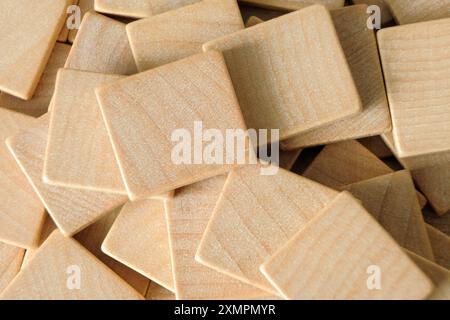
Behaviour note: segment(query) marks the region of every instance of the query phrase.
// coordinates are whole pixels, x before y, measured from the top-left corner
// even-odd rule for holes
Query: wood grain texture
[[[293,173],[280,169],[276,175],[268,176],[260,175],[258,166],[247,166],[231,172],[208,225],[205,231],[196,254],[196,260],[214,269],[276,295],[277,291],[272,287],[259,271],[259,266],[311,219],[321,209],[337,195],[335,191]]]
[[[432,249],[419,203],[418,201],[414,183],[408,171],[405,170],[355,183],[341,188],[348,191],[361,202],[364,207],[380,224],[393,238],[399,245],[429,260],[434,260]]]
[[[394,155],[388,146],[384,143],[383,139],[379,136],[372,136],[374,137],[370,137],[359,139],[358,142],[360,143],[371,152],[380,159],[387,158],[394,156]]]
[[[39,123],[32,128],[13,137],[7,139],[7,143],[10,150],[49,213],[59,228],[66,236],[70,236],[80,231],[96,221],[109,211],[123,204],[127,200],[126,196],[100,192],[88,191],[52,186],[44,183],[42,180],[42,173],[44,162],[45,149],[47,144],[48,132],[48,117],[45,115],[39,119]]]
[[[245,4],[258,6],[269,9],[287,10],[289,11],[301,9],[307,6],[315,4],[321,4],[330,9],[334,9],[339,7],[343,7],[345,2],[344,0],[239,0],[239,2]]]
[[[432,248],[436,263],[444,267],[445,268],[450,270],[450,237],[433,227],[427,224],[427,230]]]
[[[34,125],[35,119],[18,113],[3,109],[0,109],[0,198],[0,240],[9,244],[25,248],[36,246],[40,232],[45,216],[44,207],[27,180],[25,176],[9,151],[4,142],[9,136],[16,135]]]
[[[1,45],[0,52],[0,91],[7,93],[26,100],[31,99],[54,46],[60,30],[64,22],[67,0],[44,0],[40,1],[26,0],[2,0],[0,4],[0,41]]]
[[[388,105],[375,34],[373,30],[367,29],[367,5],[358,5],[330,11],[333,22],[358,91],[362,102],[362,112],[349,118],[341,120],[325,126],[301,134],[282,142],[281,146],[288,149],[325,144],[346,140],[376,135],[391,130],[391,119]]]
[[[380,52],[386,84],[393,124],[393,133],[395,145],[400,157],[408,157],[436,153],[450,153],[450,125],[450,97],[449,65],[450,53],[450,19],[439,20],[384,29],[377,33]]]
[[[22,262],[25,250],[17,247],[13,246],[0,242],[0,295],[17,274],[19,272]]]
[[[78,0],[77,4],[80,10],[80,18],[83,19],[85,14],[90,11],[94,9],[94,0]],[[69,43],[73,43],[77,35],[78,31],[78,29],[73,29],[69,31],[68,40]]]
[[[159,200],[155,200],[144,199],[138,201],[128,202],[124,207],[111,228],[102,245],[102,251],[108,255],[169,290],[174,292],[172,268],[169,245],[164,202]]]
[[[431,282],[415,265],[395,242],[362,206],[348,192],[343,192],[338,196],[309,223],[261,266],[261,270],[264,274],[286,299],[425,299],[433,287]],[[370,290],[367,285],[368,277],[367,268],[374,265],[378,266],[382,276],[382,286],[380,290]]]
[[[59,231],[54,231],[44,243],[31,261],[20,272],[0,296],[2,300],[16,299],[23,300],[120,300],[124,299],[131,300],[142,299],[141,295],[101,262],[86,249],[73,239],[64,237]],[[69,289],[68,284],[71,273],[66,270],[71,266],[78,266],[81,274],[80,289],[76,290]]]
[[[137,72],[136,66],[133,57],[126,32],[126,25],[115,20],[93,12],[87,12],[84,17],[76,38],[73,44],[64,68],[103,73],[129,75]]]
[[[450,2],[447,0],[435,0],[431,1],[423,0],[408,1],[400,0],[384,0],[391,10],[396,20],[400,24],[409,24],[424,21],[446,18],[450,17]]]
[[[177,164],[172,158],[173,148],[178,144],[172,141],[173,130],[182,129],[194,138],[194,122],[201,121],[204,129],[215,128],[225,138],[227,129],[246,129],[228,72],[222,54],[214,51],[196,55],[128,78],[103,87],[97,90],[97,96],[114,148],[115,152],[130,199],[135,199],[163,193],[231,170],[236,164],[211,164],[205,163],[192,165],[184,163]],[[193,159],[189,156],[188,163]]]
[[[323,6],[315,5],[280,17],[206,43],[203,47],[205,51],[218,50],[223,52],[247,126],[256,129],[280,129],[280,140],[352,115],[361,112],[361,102],[329,13]]]
[[[381,21],[382,25],[384,25],[391,22],[393,19],[389,6],[386,4],[386,0],[354,0],[351,2],[356,5],[361,4],[365,4],[369,6],[373,5],[377,5],[380,9],[381,15]]]
[[[150,282],[145,298],[147,299],[145,300],[175,300],[175,294],[172,292],[154,282]]]
[[[128,24],[126,29],[135,60],[139,71],[143,71],[185,58],[194,54],[202,52],[202,45],[206,42],[240,30],[244,28],[242,18],[236,0],[205,0],[200,2],[145,19]]]

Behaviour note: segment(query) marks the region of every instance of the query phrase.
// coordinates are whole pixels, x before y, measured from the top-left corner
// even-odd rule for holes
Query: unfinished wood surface
[[[119,300],[142,299],[142,296],[76,241],[65,237],[58,231],[54,231],[40,248],[32,260],[20,272],[0,296],[0,299],[25,300]],[[69,286],[77,283],[74,279],[80,275],[79,290]]]
[[[16,135],[34,125],[36,120],[30,117],[4,109],[0,109],[0,213],[0,241],[6,242],[10,244],[25,248],[29,248],[37,245],[41,227],[45,217],[44,207],[6,146],[4,142],[9,136]]]
[[[0,90],[7,93],[23,99],[28,99],[32,97],[58,36],[66,17],[66,0],[44,0],[40,1],[28,0],[1,0],[0,5],[0,44]]]
[[[79,7],[80,11],[80,16],[81,20],[83,19],[85,14],[90,11],[94,9],[94,0],[78,0],[77,6]],[[73,43],[76,37],[78,32],[78,28],[76,28],[69,31],[68,40],[69,43]]]
[[[434,260],[432,249],[419,203],[413,181],[408,171],[405,170],[355,183],[341,188],[348,191],[361,202],[364,207],[394,239],[399,245],[429,260]]]
[[[407,24],[450,17],[450,2],[447,0],[432,0],[434,1],[422,0],[407,1],[403,0],[384,0],[391,10],[396,20],[400,24]]]
[[[108,255],[169,290],[174,292],[173,278],[168,236],[167,226],[165,218],[165,207],[163,201],[157,200],[145,199],[127,203],[123,208],[120,214],[111,228],[102,245],[102,251]]]
[[[381,21],[382,25],[385,25],[386,23],[390,23],[393,19],[389,6],[386,4],[386,0],[355,0],[351,1],[356,5],[361,4],[366,4],[369,6],[375,5],[379,7],[380,9],[381,17]]]
[[[71,236],[99,219],[106,213],[122,204],[127,200],[126,196],[100,192],[86,191],[49,185],[44,183],[42,179],[42,173],[44,162],[45,149],[47,144],[48,132],[48,117],[45,115],[38,120],[38,124],[32,128],[13,137],[7,139],[7,144],[10,150],[49,213],[61,231],[67,236]]]
[[[443,19],[434,21],[383,29],[377,33],[393,124],[393,133],[396,149],[400,157],[407,157],[437,153],[450,153],[450,128],[448,124],[450,120],[450,76],[448,61],[450,57],[450,19]]]
[[[306,8],[206,43],[203,47],[205,51],[218,50],[223,52],[247,126],[256,129],[280,129],[280,140],[352,115],[360,112],[362,107],[358,93],[328,11],[322,6],[311,6]]]
[[[161,286],[154,282],[150,282],[150,283],[148,287],[147,292],[145,296],[146,300],[175,300],[176,298],[174,293]]]
[[[311,219],[321,209],[333,199],[338,193],[328,188],[290,172],[280,169],[276,175],[269,176],[261,175],[259,166],[247,166],[231,172],[208,225],[203,236],[196,255],[196,259],[207,266],[274,294],[278,294],[258,270],[259,266]]]
[[[372,136],[374,137],[370,137],[359,139],[358,142],[360,143],[377,157],[382,159],[384,158],[388,158],[394,156],[394,155],[388,146],[384,143],[383,139],[379,136]]]
[[[163,65],[202,52],[202,45],[206,42],[240,30],[244,28],[242,18],[236,0],[206,0],[153,17],[136,21],[127,25],[127,32],[133,54],[139,71],[143,71]]]
[[[17,274],[19,272],[22,262],[24,254],[24,250],[20,248],[13,246],[0,242],[0,295]]]
[[[446,268],[446,269],[450,269],[450,237],[430,225],[426,225],[428,234],[432,248],[436,263]]]
[[[76,38],[73,44],[64,68],[103,73],[129,75],[137,72],[136,67],[127,36],[125,24],[99,14],[92,12],[87,12],[84,17]]]
[[[288,11],[301,9],[307,6],[315,4],[321,4],[325,6],[329,9],[333,9],[344,6],[345,0],[239,0],[240,3],[251,5],[259,6],[263,8],[274,9],[288,10]]]
[[[262,265],[261,270],[264,274],[286,299],[294,299],[421,299],[426,298],[433,288],[432,283],[408,257],[396,243],[362,206],[348,192],[343,192],[338,196],[308,224]],[[381,274],[381,289],[370,290],[369,283],[371,272],[367,272],[374,265]]]
[[[97,96],[114,148],[130,200],[160,194],[231,170],[238,162],[227,164],[224,158],[211,161],[204,161],[192,158],[191,152],[180,151],[180,146],[188,144],[191,148],[191,141],[186,141],[186,135],[194,136],[195,126],[207,129],[214,128],[225,138],[227,129],[246,129],[223,57],[219,52],[212,51],[193,56],[122,80],[98,89]],[[175,130],[183,130],[183,136],[173,136]],[[204,146],[210,143],[200,142]],[[175,157],[184,158],[179,161]]]
[[[57,229],[57,227],[50,216],[46,213],[44,222],[42,227],[40,233],[39,239],[37,243],[37,246],[26,250],[21,267],[21,269],[23,269],[35,255],[39,248],[45,241],[50,235],[51,233]]]
[[[39,117],[47,112],[53,93],[55,85],[57,70],[63,67],[65,63],[70,50],[71,46],[63,43],[57,43],[54,48],[46,66],[33,96],[30,100],[24,100],[15,97],[4,92],[0,93],[0,107],[5,108],[36,117]]]

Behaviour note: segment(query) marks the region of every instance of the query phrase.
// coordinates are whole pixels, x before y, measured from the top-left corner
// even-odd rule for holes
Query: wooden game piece
[[[446,269],[450,269],[450,237],[430,225],[426,225],[430,241],[435,259],[436,263],[446,268]]]
[[[372,136],[374,137],[363,138],[358,140],[359,144],[360,143],[366,148],[380,159],[387,158],[394,156],[392,152],[389,148],[384,142],[382,138],[379,136]]]
[[[150,282],[150,283],[147,290],[146,297],[145,295],[146,300],[175,300],[175,294],[172,292],[154,282]]]
[[[78,0],[78,1],[77,5],[80,11],[80,17],[81,21],[83,19],[85,14],[90,11],[94,9],[94,0]],[[78,32],[78,28],[76,28],[69,31],[68,40],[69,43],[73,43],[75,39]]]
[[[388,23],[392,22],[393,18],[392,14],[391,14],[389,6],[386,4],[386,0],[353,0],[353,4],[357,5],[360,4],[365,4],[369,6],[375,5],[379,7],[380,8],[381,20],[381,24],[384,25],[388,24]]]
[[[345,2],[344,0],[239,0],[239,2],[245,4],[258,6],[269,9],[286,10],[290,11],[295,10],[301,9],[307,6],[315,4],[321,4],[325,6],[329,9],[334,9],[339,7],[343,7]]]
[[[387,5],[388,5],[396,20],[400,24],[409,24],[424,21],[435,20],[450,17],[450,3],[446,0],[436,0],[432,1],[422,0],[409,1],[399,0],[384,0]]]
[[[19,271],[21,266],[25,250],[17,247],[13,246],[0,242],[0,295],[3,291],[13,279]]]

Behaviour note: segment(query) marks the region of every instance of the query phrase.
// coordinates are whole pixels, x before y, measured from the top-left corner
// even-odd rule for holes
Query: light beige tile
[[[94,0],[78,0],[78,5],[80,12],[80,17],[81,21],[83,19],[85,14],[90,11],[94,9]],[[69,31],[68,40],[69,43],[73,43],[76,37],[78,32],[78,28],[76,28]]]
[[[450,270],[450,237],[435,228],[430,225],[426,225],[431,244],[435,259],[436,263],[440,265],[445,268]]]
[[[0,295],[3,291],[15,277],[19,271],[21,266],[24,254],[24,250],[20,248],[13,246],[0,242]]]
[[[313,4],[320,4],[325,6],[329,9],[332,9],[344,6],[345,0],[239,0],[240,3],[251,5],[259,6],[263,8],[272,9],[293,10],[297,10]]]
[[[391,10],[395,18],[399,24],[407,24],[424,21],[446,18],[450,17],[450,2],[447,0],[432,0],[434,1],[422,0],[409,1],[401,0],[384,0]]]

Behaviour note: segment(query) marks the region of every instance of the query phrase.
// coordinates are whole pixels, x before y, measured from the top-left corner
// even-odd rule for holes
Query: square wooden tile
[[[450,153],[450,128],[448,124],[450,120],[450,73],[447,61],[450,57],[450,18],[433,21],[384,29],[377,33],[393,123],[393,134],[396,148],[400,157],[406,157],[437,153]]]
[[[108,193],[91,191],[85,191],[76,189],[53,186],[44,183],[42,179],[42,173],[44,162],[45,149],[47,144],[48,134],[48,117],[45,115],[39,119],[37,126],[8,139],[7,144],[15,159],[18,163],[49,213],[59,228],[66,236],[70,236],[85,228],[99,219],[108,212],[126,202],[127,196]]]
[[[13,246],[0,242],[0,295],[3,291],[15,277],[19,271],[21,266],[25,250],[17,247]]]
[[[54,231],[40,248],[34,257],[25,268],[21,271],[0,296],[0,299],[13,300],[121,300],[135,300],[142,299],[142,296],[131,287],[123,280],[102,263],[85,248],[73,239],[65,237],[58,231]],[[78,270],[80,277],[80,289],[70,289],[68,286],[70,274],[75,276],[77,271],[72,270]]]
[[[208,225],[204,233],[196,255],[196,259],[207,266],[274,294],[279,294],[270,284],[259,271],[259,266],[287,241],[335,197],[338,193],[333,190],[288,171],[280,169],[276,175],[268,176],[260,175],[259,166],[247,166],[231,172]]]
[[[129,75],[137,72],[136,67],[127,36],[126,31],[126,25],[113,19],[107,17],[93,12],[87,12],[84,17],[64,68],[103,73]]]
[[[78,0],[77,4],[80,10],[80,18],[83,19],[85,14],[90,11],[95,9],[94,8],[94,0]],[[68,40],[69,43],[73,43],[77,35],[78,31],[78,29],[73,29],[69,31]]]
[[[242,18],[236,0],[206,0],[153,17],[136,21],[127,25],[127,33],[136,63],[139,70],[143,71],[163,65],[202,52],[202,45],[206,42],[240,30],[244,28]]]
[[[34,125],[36,120],[30,117],[4,109],[0,109],[0,200],[0,240],[19,247],[28,248],[36,246],[45,216],[45,212],[44,207],[6,146],[4,142],[9,136],[16,135]]]
[[[203,47],[205,51],[218,50],[223,52],[247,126],[256,129],[280,129],[280,141],[295,135],[359,113],[362,109],[361,102],[354,82],[334,28],[329,12],[322,6],[316,5],[300,10],[206,43]]]
[[[177,144],[172,141],[172,134],[181,128],[193,138],[195,122],[201,122],[203,129],[217,129],[222,136],[226,137],[226,129],[246,129],[223,57],[219,52],[212,51],[193,56],[125,79],[97,90],[97,97],[103,113],[130,199],[160,194],[231,170],[237,164],[208,164],[203,161],[199,164],[176,164],[172,158],[173,149]]]
[[[430,225],[426,225],[431,244],[436,263],[440,265],[445,268],[450,270],[450,237]]]
[[[325,6],[329,9],[332,9],[344,6],[345,0],[239,0],[240,3],[251,5],[259,6],[263,8],[272,9],[292,10],[296,10],[301,9],[307,6],[315,4],[321,4]]]
[[[0,43],[0,91],[28,100],[32,97],[58,36],[65,19],[67,0],[44,0],[40,1],[28,0],[2,0],[0,4]]]
[[[384,0],[391,10],[396,20],[400,24],[409,24],[424,21],[441,19],[450,17],[450,2],[447,0],[435,0],[431,1],[423,0],[408,1],[400,0]]]
[[[348,192],[343,192],[337,197],[304,228],[299,232],[261,266],[261,270],[264,274],[286,299],[357,299],[425,299],[433,288],[432,283],[363,207]],[[370,274],[367,270],[373,266],[381,273],[381,289],[371,291],[368,285]]]
[[[391,119],[388,105],[375,34],[373,30],[367,29],[367,5],[358,5],[330,11],[337,33],[351,71],[362,102],[363,111],[355,116],[301,134],[282,142],[282,147],[290,149],[308,146],[326,144],[339,141],[376,135],[391,130]]]

